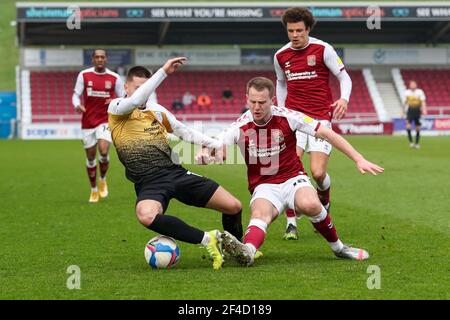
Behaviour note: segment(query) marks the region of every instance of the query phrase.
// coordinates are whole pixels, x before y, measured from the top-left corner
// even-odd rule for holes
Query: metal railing
[[[175,114],[176,118],[180,121],[213,121],[229,121],[231,122],[237,119],[241,114],[237,113],[233,114],[232,113],[224,114],[226,113],[214,114],[193,114],[188,113],[184,114]],[[75,114],[68,114],[64,115],[32,115],[32,122],[49,122],[56,123],[75,122],[79,122],[81,119],[81,115]],[[350,122],[369,122],[378,121],[377,113],[347,113],[345,118],[337,122],[343,123]]]
[[[445,117],[449,117],[450,115],[450,106],[430,106],[428,107],[427,108],[428,114],[430,115],[430,112],[433,111],[431,114],[431,115],[436,116]],[[438,112],[433,112],[436,111]]]

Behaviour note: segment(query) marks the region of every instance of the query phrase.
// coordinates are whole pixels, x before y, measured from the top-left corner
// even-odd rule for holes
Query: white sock
[[[88,168],[92,168],[96,167],[97,163],[96,159],[95,159],[92,161],[91,161],[87,159],[86,160],[86,165]]]
[[[287,223],[286,227],[290,226],[288,225],[290,224],[295,225],[293,226],[297,227],[297,223],[296,219],[298,218],[295,217],[287,217]]]
[[[312,223],[318,223],[322,221],[326,218],[328,214],[325,208],[322,205],[322,209],[320,213],[314,216],[310,216],[309,218]]]
[[[343,244],[340,239],[335,242],[329,242],[329,244],[333,252],[340,252],[342,249],[344,245]]]
[[[202,245],[206,247],[209,243],[211,239],[211,238],[208,232],[205,232],[203,238],[201,242]]]
[[[108,155],[104,157],[100,155],[99,158],[99,162],[103,163],[105,162],[109,162],[110,158],[109,157],[109,153]]]
[[[92,188],[91,186],[91,192],[98,192],[98,188],[96,187]]]
[[[253,244],[249,243],[246,243],[248,244],[244,244],[250,249],[253,256],[254,256],[257,250]]]
[[[331,183],[331,181],[330,177],[327,172],[326,175],[324,179],[321,184],[317,183],[317,188],[322,191],[326,190],[330,187]]]
[[[106,176],[104,177],[100,177],[100,180],[104,182],[105,180],[106,182]]]

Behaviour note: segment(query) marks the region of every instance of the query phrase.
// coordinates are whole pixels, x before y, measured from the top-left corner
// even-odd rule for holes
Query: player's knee
[[[321,212],[322,208],[322,206],[319,199],[311,198],[306,198],[301,201],[301,203],[296,207],[296,211],[304,214],[308,216],[312,216],[316,215]]]
[[[271,215],[261,210],[257,209],[252,209],[251,215],[251,219],[258,219],[263,221],[266,223],[270,223],[271,219]]]
[[[136,208],[136,215],[139,222],[146,227],[150,226],[153,222],[155,218],[158,213],[156,210],[142,206]]]
[[[233,200],[229,205],[229,210],[230,214],[237,214],[242,211],[242,206],[241,202],[237,199],[233,199]]]
[[[311,171],[314,180],[318,182],[323,182],[326,177],[327,172],[321,168],[311,169],[312,173]]]

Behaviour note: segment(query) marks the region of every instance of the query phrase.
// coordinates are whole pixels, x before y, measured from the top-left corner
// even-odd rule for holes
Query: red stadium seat
[[[232,70],[228,71],[180,71],[175,76],[166,78],[157,90],[158,102],[170,110],[174,98],[181,97],[188,90],[196,96],[204,92],[211,96],[213,104],[209,109],[199,107],[195,104],[175,113],[178,114],[220,114],[239,115],[246,103],[245,98],[245,89],[247,81],[256,76],[264,76],[276,81],[275,74],[272,70],[262,71],[249,71]],[[31,76],[31,91],[32,109],[33,121],[43,121],[40,119],[53,119],[52,115],[60,115],[56,121],[73,121],[74,111],[71,102],[71,98],[78,71],[32,71]],[[351,113],[369,114],[373,116],[375,110],[362,74],[361,70],[350,70],[349,73],[353,83],[353,87],[350,105]],[[339,96],[339,83],[334,77],[330,77],[330,86],[332,90],[333,100]],[[224,102],[221,97],[224,87],[229,87],[233,93],[233,100]],[[441,94],[437,96],[447,95],[444,101],[450,101],[447,90],[449,86],[448,81],[446,85],[436,86]]]

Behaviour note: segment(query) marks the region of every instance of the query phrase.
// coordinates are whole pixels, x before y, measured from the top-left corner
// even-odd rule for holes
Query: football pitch
[[[332,180],[332,217],[343,242],[367,249],[371,256],[369,260],[363,262],[340,260],[333,255],[325,241],[315,232],[307,219],[299,219],[300,241],[282,241],[285,224],[284,216],[277,219],[270,227],[262,250],[265,256],[252,267],[244,268],[229,260],[220,271],[213,270],[202,247],[178,242],[182,255],[177,267],[167,270],[152,270],[145,262],[143,253],[146,242],[156,234],[142,227],[135,218],[134,209],[135,196],[132,184],[125,179],[123,167],[118,161],[115,150],[111,150],[111,165],[108,177],[110,196],[96,204],[88,204],[89,187],[81,141],[0,141],[0,185],[2,222],[0,228],[1,257],[0,262],[0,299],[246,299],[450,299],[449,281],[450,267],[450,170],[450,137],[423,137],[421,150],[409,149],[406,137],[347,137],[366,158],[383,166],[386,172],[378,176],[360,175],[351,161],[335,149],[329,167]],[[215,179],[243,202],[245,228],[249,220],[248,202],[250,198],[246,184],[245,165],[217,165],[205,166],[185,165],[189,170]],[[188,207],[174,200],[167,211],[204,230],[221,228],[221,215],[210,210]],[[71,290],[66,286],[71,273],[66,272],[71,265],[80,269],[80,288]]]

